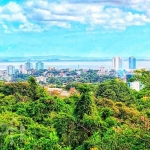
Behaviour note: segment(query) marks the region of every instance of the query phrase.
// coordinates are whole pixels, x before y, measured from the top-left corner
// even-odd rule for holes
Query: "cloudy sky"
[[[150,57],[150,0],[0,0],[0,56],[34,56],[32,55],[40,56],[57,55],[91,57],[111,57],[116,56],[127,57],[133,55],[137,57]]]

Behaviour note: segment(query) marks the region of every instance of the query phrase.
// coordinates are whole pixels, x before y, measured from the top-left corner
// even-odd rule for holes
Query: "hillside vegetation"
[[[150,150],[150,110],[149,83],[141,92],[137,92],[130,89],[126,84],[119,80],[114,79],[94,85],[90,84],[77,84],[76,87],[77,92],[76,92],[69,97],[62,97],[55,95],[50,95],[43,87],[39,86],[34,78],[30,77],[27,82],[7,83],[1,82],[0,85],[0,149],[3,150]],[[139,76],[136,77],[140,80]]]

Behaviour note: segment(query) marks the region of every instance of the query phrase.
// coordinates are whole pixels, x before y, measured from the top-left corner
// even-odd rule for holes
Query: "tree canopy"
[[[150,104],[150,98],[144,99],[138,95],[139,93],[132,90],[124,83],[119,80],[112,80],[101,83],[99,85],[83,84],[75,84],[77,92],[72,94],[70,97],[62,97],[54,95],[50,95],[47,91],[36,82],[35,78],[30,77],[27,82],[6,83],[1,81],[0,86],[0,149],[3,150],[111,150],[150,150],[150,110],[149,112]]]

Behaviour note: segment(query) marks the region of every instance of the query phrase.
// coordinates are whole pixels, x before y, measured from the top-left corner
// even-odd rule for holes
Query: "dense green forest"
[[[81,83],[76,85],[76,92],[69,97],[63,97],[56,95],[50,95],[47,90],[40,86],[33,77],[30,77],[27,82],[5,83],[0,81],[0,149],[3,150],[150,150],[150,144],[150,88],[149,83],[150,75],[147,71],[143,71],[145,78],[141,78],[141,72],[137,72],[136,79],[141,80],[145,85],[144,89],[139,92],[132,90],[124,83],[118,79],[109,80],[98,84],[85,84]]]

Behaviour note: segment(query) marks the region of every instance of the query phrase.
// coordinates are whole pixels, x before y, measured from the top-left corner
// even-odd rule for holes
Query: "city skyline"
[[[113,69],[117,71],[117,70],[132,69],[130,70],[136,69],[136,57],[132,56],[128,57],[128,61],[125,60],[125,61],[121,58],[123,57],[116,56],[111,59],[112,63],[112,66],[102,65],[99,66],[99,64],[97,64],[97,67],[102,68],[104,67],[105,69],[105,67],[111,69]],[[19,69],[19,70],[30,70],[34,69],[38,70],[43,69],[47,69],[44,67],[45,63],[49,63],[50,65],[50,62],[42,61],[36,61],[38,62],[31,61],[27,61],[26,63],[25,61],[23,65],[22,63],[24,62],[20,62]],[[126,68],[123,67],[124,62],[128,62],[128,67]],[[53,67],[55,67],[55,65],[60,61],[54,61]],[[9,64],[9,62],[6,63],[8,63],[7,67],[11,66],[13,66]],[[78,65],[76,63],[76,67],[77,65],[79,70],[79,64]],[[75,63],[77,61],[70,61]],[[65,65],[64,68],[62,69],[64,69],[69,68],[67,67],[65,68]],[[106,62],[108,63],[109,61],[107,60]],[[83,62],[87,62],[85,61],[80,61]],[[97,62],[101,62],[103,61],[99,61]],[[19,65],[19,62],[15,62],[18,63]],[[79,60],[78,64],[79,62],[80,62]],[[81,69],[83,69],[82,67]],[[20,71],[22,72],[24,71]],[[14,66],[15,68],[15,65]],[[89,67],[90,69],[90,66]]]
[[[149,35],[150,27],[150,0],[133,0],[129,1],[121,0],[86,0],[83,2],[79,0],[62,0],[64,1],[56,0],[26,0],[22,1],[18,0],[0,0],[0,56],[17,56],[15,57],[24,56],[42,56],[53,55],[91,57],[110,57],[117,56],[126,57],[134,55],[136,57],[146,57],[150,56],[150,39]]]

